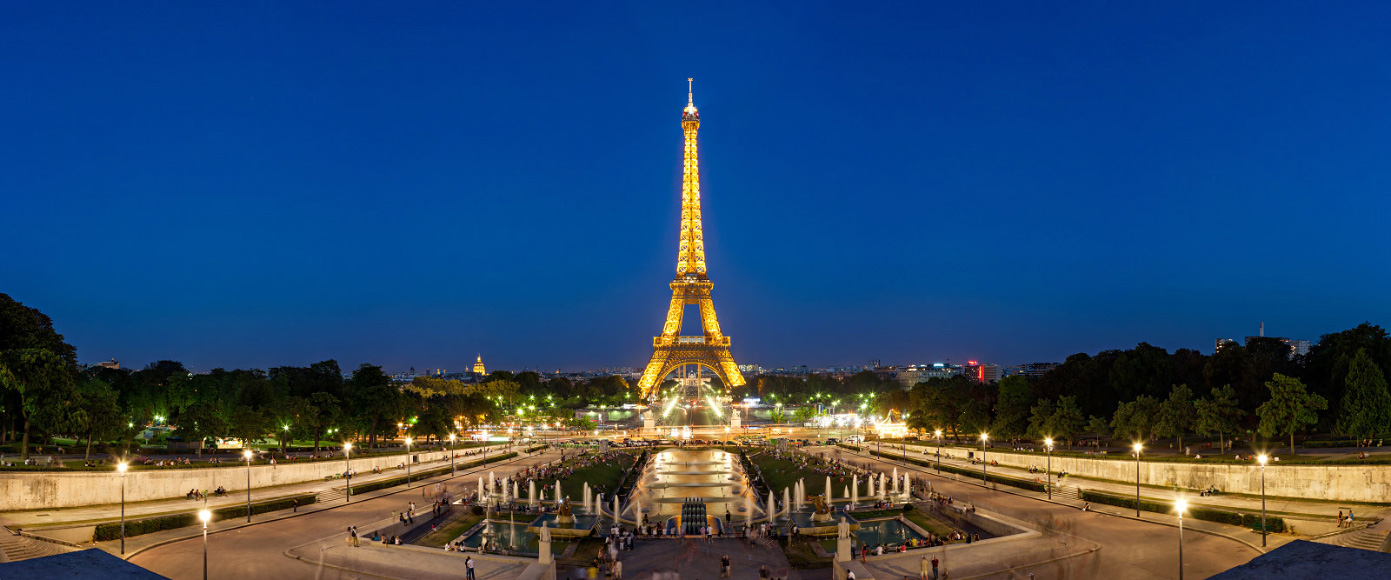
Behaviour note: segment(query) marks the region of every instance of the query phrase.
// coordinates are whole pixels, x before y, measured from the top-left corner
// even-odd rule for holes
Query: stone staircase
[[[7,528],[0,528],[0,562],[13,562],[73,551],[73,548],[49,542],[34,539],[18,535]]]
[[[344,502],[346,487],[335,487],[320,492],[317,497],[317,503],[321,504],[340,503]]]
[[[1318,542],[1359,549],[1380,552],[1388,537],[1388,531],[1367,527],[1318,539]]]

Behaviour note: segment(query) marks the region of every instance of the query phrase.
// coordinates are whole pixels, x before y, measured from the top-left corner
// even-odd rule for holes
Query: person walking
[[[931,580],[938,580],[939,576],[939,561],[935,555],[931,562]]]
[[[925,556],[920,557],[920,580],[928,580],[928,562]]]
[[[476,580],[475,571],[475,562],[471,557],[466,557],[465,565],[466,567],[466,580]]]
[[[622,561],[617,560],[613,563],[612,570],[612,576],[614,580],[622,580]]]
[[[725,554],[721,560],[721,578],[729,578],[730,574],[731,560],[729,555]]]

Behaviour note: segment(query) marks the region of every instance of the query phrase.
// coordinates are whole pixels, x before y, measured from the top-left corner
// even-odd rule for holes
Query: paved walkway
[[[623,563],[623,574],[625,578],[644,580],[654,578],[654,574],[678,573],[680,578],[691,580],[707,579],[715,580],[719,578],[721,556],[730,555],[732,579],[758,579],[761,566],[767,566],[774,577],[794,580],[804,578],[830,578],[830,568],[802,571],[792,570],[781,548],[764,548],[750,545],[749,541],[736,539],[720,539],[707,542],[696,539],[648,540],[637,542],[633,550],[619,552],[619,558]],[[583,574],[584,569],[574,569],[560,573],[566,578],[581,578],[576,574]]]
[[[1087,578],[1170,579],[1177,576],[1178,519],[1174,516],[1146,513],[1143,519],[1108,510],[1109,506],[1095,506],[1091,512],[1081,511],[1079,503],[1046,500],[1046,496],[1003,485],[997,490],[980,486],[980,481],[943,474],[910,464],[906,466],[862,453],[837,448],[828,452],[834,458],[870,466],[877,471],[905,470],[917,477],[926,477],[937,491],[953,498],[958,503],[971,503],[984,512],[996,512],[1028,523],[1044,535],[1036,541],[985,542],[947,549],[948,568],[954,580],[969,578],[1020,578],[1034,572],[1037,580],[1049,578]],[[1244,529],[1185,518],[1184,527],[1185,574],[1195,578],[1206,577],[1245,562],[1260,554],[1260,536]],[[910,551],[906,557],[871,559],[870,567],[883,567],[878,577],[901,578],[905,575],[917,576],[918,555]],[[1270,536],[1271,549],[1291,540],[1289,535]]]
[[[440,476],[409,487],[395,487],[355,496],[351,504],[333,503],[295,514],[275,512],[276,516],[246,524],[243,519],[211,523],[207,542],[210,578],[306,579],[382,577],[389,578],[463,578],[463,555],[428,548],[369,546],[363,540],[358,548],[348,548],[344,531],[347,526],[358,526],[359,531],[368,532],[376,526],[395,522],[394,517],[409,500],[421,505],[420,495],[442,481],[454,491],[469,484],[476,486],[478,476],[493,471],[500,477],[559,458],[559,453],[545,452],[459,473],[456,477]],[[201,529],[185,528],[140,536],[127,541],[127,554],[129,561],[171,578],[201,578],[203,547]],[[515,560],[486,557],[479,558],[478,573],[480,578],[515,578]],[[113,542],[102,542],[98,547],[110,551],[117,549]]]
[[[96,523],[119,521],[122,506],[117,504],[7,512],[0,515],[0,525],[34,531],[45,528],[81,525],[90,528]],[[127,503],[124,507],[127,520],[172,513],[184,513],[204,508],[213,509],[246,504],[247,496],[244,490],[221,497],[213,496],[204,501],[177,498]],[[343,501],[346,479],[320,480],[280,486],[251,489],[251,502],[256,503],[273,499],[312,494],[322,494],[319,499]],[[379,474],[361,473],[353,478],[355,486],[406,475],[405,469],[390,469]],[[438,461],[415,464],[411,469],[411,474],[449,466],[448,458]],[[462,456],[455,459],[456,466],[483,459],[481,456]],[[139,472],[131,472],[127,485],[138,485]],[[501,446],[489,449],[489,458],[493,456]],[[257,466],[252,469],[268,468]]]
[[[1293,500],[1266,498],[1266,509],[1269,514],[1287,516],[1298,520],[1292,523],[1302,535],[1317,535],[1336,530],[1336,516],[1340,508],[1346,510],[1349,506],[1345,503],[1306,499]],[[1171,503],[1182,496],[1192,506],[1206,506],[1257,514],[1261,512],[1261,498],[1243,495],[1227,494],[1201,496],[1190,491],[1177,491],[1172,488],[1141,486],[1141,498]],[[1054,496],[1074,497],[1077,489],[1092,490],[1125,497],[1135,497],[1135,483],[1068,477],[1060,481],[1056,476],[1052,479],[1055,486]],[[1048,480],[1042,472],[1048,459],[1040,454],[1038,463],[1039,473],[1031,474],[1024,468],[990,465],[987,472],[1023,480]],[[980,472],[981,467],[947,454],[965,455],[961,449],[944,448],[943,465]],[[908,457],[923,461],[935,462],[936,447],[908,445]],[[1353,506],[1359,518],[1366,517],[1381,519],[1391,512],[1386,506]],[[904,453],[886,446],[881,451],[891,457],[902,457]],[[964,481],[970,476],[958,476]]]

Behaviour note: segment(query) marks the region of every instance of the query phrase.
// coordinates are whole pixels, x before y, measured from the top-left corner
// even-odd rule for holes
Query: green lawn
[[[819,557],[813,547],[815,540],[809,537],[799,537],[791,540],[783,547],[786,556],[792,568],[799,569],[809,569],[826,568],[830,566],[831,559]],[[832,539],[830,548],[825,550],[834,554],[836,542]]]
[[[448,521],[444,526],[431,533],[424,536],[415,542],[418,545],[429,547],[440,548],[484,519],[484,515],[475,515],[466,507],[459,507],[463,515],[453,520]]]
[[[610,493],[618,485],[626,470],[636,462],[635,454],[628,452],[622,452],[617,460],[596,463],[576,469],[574,473],[561,480],[562,492],[572,498],[578,498],[582,495],[584,483],[588,482],[592,490]],[[556,480],[554,477],[538,481],[538,487],[553,488]],[[584,457],[575,460],[567,461],[566,464],[574,464]]]
[[[809,496],[820,495],[824,492],[826,476],[811,469],[799,467],[795,461],[780,459],[768,454],[760,453],[756,455],[750,454],[750,460],[759,467],[767,483],[776,494],[785,488],[793,488],[800,477],[805,479],[806,492]],[[851,483],[849,478],[832,476],[832,497],[839,498],[843,493],[843,488]]]

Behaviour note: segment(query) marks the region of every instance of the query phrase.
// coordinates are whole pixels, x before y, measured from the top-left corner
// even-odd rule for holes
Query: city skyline
[[[1244,7],[878,7],[850,12],[824,5],[788,13],[753,6],[706,12],[631,6],[611,18],[569,8],[542,22],[523,10],[390,13],[352,5],[327,22],[312,8],[268,8],[254,17],[219,7],[173,7],[157,15],[106,7],[18,7],[0,25],[15,98],[0,115],[13,135],[4,157],[11,219],[0,234],[0,290],[48,314],[86,362],[179,360],[195,368],[262,368],[334,358],[345,365],[467,367],[481,350],[490,368],[641,366],[661,312],[680,202],[679,110],[693,76],[707,129],[702,135],[706,245],[735,359],[767,366],[984,360],[1013,365],[1147,343],[1210,352],[1215,338],[1251,335],[1261,320],[1272,335],[1311,340],[1368,321],[1386,326],[1391,273],[1376,267],[1384,241],[1347,217],[1386,213],[1388,133],[1385,48],[1367,15],[1279,3]],[[707,33],[675,44],[641,24],[679,20]]]

